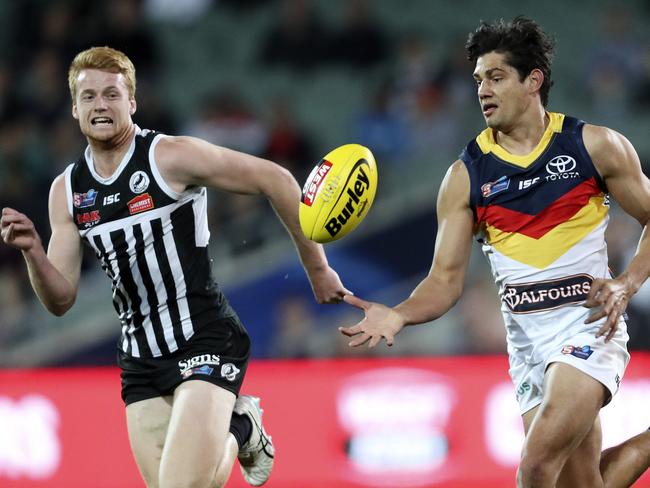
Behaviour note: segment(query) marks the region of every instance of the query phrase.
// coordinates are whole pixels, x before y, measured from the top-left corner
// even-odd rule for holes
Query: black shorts
[[[136,358],[119,351],[118,356],[118,364],[121,368],[122,398],[126,405],[142,400],[162,396],[172,395],[176,387],[181,383],[188,380],[203,380],[214,384],[238,395],[246,372],[250,353],[250,338],[237,316],[222,318],[199,329],[183,347],[168,356],[161,358]]]

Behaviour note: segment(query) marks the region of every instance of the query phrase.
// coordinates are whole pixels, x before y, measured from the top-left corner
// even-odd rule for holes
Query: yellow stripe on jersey
[[[499,158],[507,162],[523,168],[526,168],[536,161],[539,156],[544,152],[550,143],[554,134],[561,132],[565,115],[560,113],[548,112],[550,121],[540,141],[534,150],[526,155],[513,155],[495,142],[493,130],[489,128],[482,131],[476,139],[477,143],[484,154],[491,152]]]
[[[604,202],[603,194],[590,198],[588,203],[570,219],[556,227],[538,239],[533,238],[514,232],[504,232],[492,226],[486,226],[485,231],[486,241],[498,252],[514,260],[542,270],[552,263],[579,242],[598,226],[607,215],[609,208]]]

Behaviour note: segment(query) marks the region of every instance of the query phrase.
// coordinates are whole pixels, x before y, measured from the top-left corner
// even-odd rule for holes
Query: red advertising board
[[[447,358],[288,361],[259,361],[251,363],[243,392],[261,396],[266,425],[277,447],[277,461],[268,488],[327,488],[404,487],[485,488],[513,486],[523,433],[505,357],[459,357]],[[0,371],[0,487],[105,488],[144,487],[130,454],[123,409],[119,394],[119,371],[113,368],[88,369],[47,369]],[[650,355],[635,354],[615,400],[601,412],[605,448],[647,428],[650,423]],[[229,487],[248,487],[235,468]],[[634,487],[650,487],[650,475],[646,474]]]

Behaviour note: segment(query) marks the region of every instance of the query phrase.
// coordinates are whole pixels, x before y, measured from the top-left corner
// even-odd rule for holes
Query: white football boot
[[[247,442],[239,449],[238,458],[242,474],[245,480],[252,486],[261,486],[268,480],[274,463],[274,457],[275,451],[271,438],[264,429],[261,418],[263,411],[260,407],[260,398],[247,395],[242,395],[237,398],[234,407],[234,412],[241,415],[247,415],[252,425],[251,436]]]

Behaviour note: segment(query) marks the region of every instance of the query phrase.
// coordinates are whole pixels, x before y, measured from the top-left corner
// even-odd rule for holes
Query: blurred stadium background
[[[558,39],[549,108],[620,130],[634,143],[644,165],[650,164],[650,1],[508,1],[368,0],[20,0],[0,0],[0,205],[17,208],[33,218],[45,242],[48,238],[47,197],[51,180],[86,147],[70,111],[66,69],[75,53],[92,45],[109,45],[127,52],[137,67],[138,82],[136,124],[172,134],[196,135],[212,142],[271,159],[289,168],[301,183],[321,156],[335,146],[355,141],[373,149],[379,166],[380,188],[372,212],[353,234],[326,247],[331,264],[357,296],[390,304],[401,302],[428,270],[436,232],[435,199],[441,176],[463,147],[483,126],[469,64],[464,57],[464,40],[480,21],[528,15]],[[468,274],[464,296],[452,311],[434,325],[405,330],[393,348],[350,350],[335,328],[361,318],[350,306],[317,306],[289,240],[265,199],[210,193],[211,250],[215,275],[252,335],[254,361],[243,390],[263,392],[270,421],[282,439],[278,470],[269,487],[424,486],[465,487],[511,486],[522,435],[507,374],[504,332],[494,285],[477,247]],[[89,253],[85,262],[80,293],[74,309],[64,318],[50,317],[33,297],[20,252],[0,245],[0,367],[0,467],[0,487],[140,487],[124,432],[114,351],[119,329],[111,303],[109,283]],[[609,441],[647,427],[650,383],[650,287],[646,285],[628,308],[633,369],[615,406],[627,423],[611,421]],[[609,237],[611,267],[620,271],[634,252],[641,227],[613,206]],[[302,399],[327,422],[310,436],[326,439],[308,460],[298,456],[309,449],[310,426],[301,407]],[[401,434],[369,435],[387,424],[401,426]],[[493,411],[505,412],[503,420],[489,417]]]

